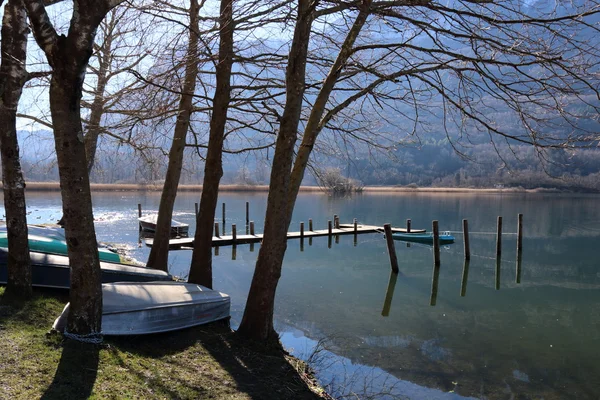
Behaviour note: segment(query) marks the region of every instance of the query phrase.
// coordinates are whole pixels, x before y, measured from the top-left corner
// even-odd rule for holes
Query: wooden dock
[[[379,226],[357,224],[356,227],[352,224],[339,224],[339,228],[316,230],[306,230],[303,232],[288,232],[287,239],[296,239],[344,235],[354,235],[379,232],[383,234],[384,228]],[[247,234],[239,234],[234,237],[230,235],[213,236],[212,241],[212,246],[222,246],[255,243],[260,243],[263,238],[263,234],[257,234],[253,235]],[[169,250],[186,250],[193,249],[194,243],[194,238],[169,239]],[[399,232],[406,233],[406,228],[392,228],[392,232]],[[410,233],[424,233],[425,229],[411,229]],[[146,245],[151,247],[153,243],[153,239],[149,238],[145,240]]]

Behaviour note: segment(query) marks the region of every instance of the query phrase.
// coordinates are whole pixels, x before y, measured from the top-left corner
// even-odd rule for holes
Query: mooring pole
[[[502,217],[498,215],[497,222],[497,230],[496,251],[496,258],[500,258],[501,254],[502,240]]]
[[[225,225],[226,217],[226,206],[224,201],[222,204],[222,217],[223,231],[223,235],[225,235],[226,229],[226,223]]]
[[[339,217],[338,215],[334,215],[334,227],[335,229],[339,229]]]
[[[311,219],[308,220],[309,224],[309,231],[313,231],[313,220]]]
[[[250,230],[250,235],[255,235],[254,222],[255,221],[251,221],[249,222]]]
[[[391,224],[387,223],[389,224],[384,224],[384,229],[388,252],[390,260],[391,268],[393,272],[398,273],[399,271],[397,257],[394,243],[392,235]]]
[[[197,218],[199,211],[199,206],[197,202],[195,204],[195,215]]]
[[[470,246],[468,228],[468,223],[467,219],[463,219],[463,230],[464,250],[464,256],[465,260],[470,260]]]
[[[434,265],[437,267],[441,266],[440,265],[440,258],[439,237],[439,225],[437,220],[432,221],[433,238],[434,256]]]
[[[232,239],[234,243],[235,243],[237,239],[236,224],[232,224]]]
[[[330,220],[328,220],[328,235],[331,239],[332,231],[332,221]]]
[[[142,216],[142,207],[141,203],[138,203],[138,217],[141,218]]]
[[[214,225],[215,236],[218,237],[220,237],[219,230],[219,223],[217,222],[215,222]]]
[[[517,253],[520,254],[522,253],[523,245],[522,247],[523,231],[523,214],[518,214],[518,218],[517,237]]]
[[[406,232],[409,233],[411,232],[411,219],[407,219],[406,222]]]
[[[304,222],[300,222],[300,238],[303,239],[304,237]]]
[[[246,226],[250,225],[249,224],[249,203],[247,200],[245,204],[246,208]]]

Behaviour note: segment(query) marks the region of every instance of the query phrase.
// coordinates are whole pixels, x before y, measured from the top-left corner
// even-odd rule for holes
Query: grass
[[[68,299],[63,292],[34,290],[34,298],[25,302],[17,302],[4,298],[4,288],[0,288],[0,381],[0,399],[79,399],[83,398],[100,399],[110,398],[145,399],[320,399],[328,397],[315,383],[305,364],[276,347],[267,347],[260,343],[245,341],[237,336],[222,322],[170,333],[134,337],[106,338],[103,345],[90,345],[63,339],[60,335],[47,333],[53,321],[58,316]]]

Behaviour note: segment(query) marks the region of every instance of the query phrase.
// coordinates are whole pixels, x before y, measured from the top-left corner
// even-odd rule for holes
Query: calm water
[[[431,307],[432,253],[430,246],[395,242],[401,273],[394,282],[383,236],[376,234],[360,235],[356,244],[351,236],[343,236],[328,249],[328,238],[305,240],[303,252],[298,241],[290,241],[278,290],[275,318],[283,343],[294,354],[309,360],[317,371],[322,384],[336,397],[440,399],[469,397],[499,399],[565,399],[598,399],[600,391],[600,266],[597,250],[600,236],[600,209],[597,196],[565,196],[534,194],[506,195],[363,195],[337,200],[321,194],[302,194],[299,199],[291,227],[297,231],[300,222],[312,218],[316,229],[323,229],[334,214],[340,214],[342,223],[358,218],[360,222],[381,225],[388,222],[401,227],[409,217],[414,228],[431,228],[432,219],[440,220],[440,230],[460,231],[462,218],[469,219],[472,255],[464,297],[460,296],[463,270],[462,235],[456,233],[457,243],[443,248],[436,305]],[[127,244],[132,256],[145,261],[149,249],[138,246],[137,202],[146,210],[157,210],[159,198],[158,194],[126,193],[95,193],[94,205],[99,241]],[[232,296],[232,325],[240,321],[259,247],[241,246],[220,248],[214,264],[214,287]],[[226,231],[234,222],[242,232],[245,224],[245,201],[250,201],[250,213],[260,233],[267,196],[263,194],[224,194],[220,200],[227,205]],[[28,194],[29,222],[53,222],[61,215],[59,194]],[[175,218],[193,227],[193,209],[199,195],[181,194],[177,200]],[[521,282],[516,284],[516,214],[523,213],[525,233]],[[170,252],[170,273],[187,276],[191,251]],[[495,235],[496,217],[505,217],[500,275],[496,274]]]

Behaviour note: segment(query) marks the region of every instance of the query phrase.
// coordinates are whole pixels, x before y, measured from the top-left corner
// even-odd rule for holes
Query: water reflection
[[[397,279],[398,273],[391,271],[385,297],[383,309],[381,315],[385,317],[389,316],[389,314],[393,297]]]
[[[600,233],[600,209],[594,196],[519,195],[498,197],[475,195],[366,195],[335,201],[319,195],[300,193],[292,224],[311,219],[323,224],[334,213],[378,225],[391,221],[396,225],[410,217],[415,228],[425,227],[435,218],[448,230],[460,231],[463,219],[470,219],[472,259],[465,264],[462,245],[442,247],[435,308],[430,306],[433,279],[431,246],[396,246],[402,277],[392,282],[385,242],[380,235],[343,236],[331,251],[326,238],[309,239],[310,249],[289,245],[276,298],[275,318],[284,345],[295,355],[297,346],[316,343],[325,338],[323,353],[345,365],[319,371],[319,380],[335,394],[349,394],[352,389],[362,398],[380,395],[393,386],[396,397],[416,399],[447,398],[457,394],[491,399],[530,398],[559,399],[595,399],[600,391],[600,369],[595,351],[600,340],[600,270],[596,249]],[[99,193],[94,194],[94,210],[99,241],[125,243],[138,241],[137,202],[143,203],[144,209],[157,209],[160,195]],[[231,295],[232,325],[241,319],[257,255],[245,246],[238,246],[233,260],[231,247],[215,248],[214,281],[215,287]],[[521,256],[508,236],[497,273],[495,245],[496,216],[504,214],[505,232],[517,232],[517,219],[512,217],[522,212],[528,222]],[[251,198],[258,215],[264,215],[266,195],[228,194],[221,197],[229,205],[227,223],[245,223],[244,202]],[[60,195],[28,193],[28,211],[32,220],[47,221],[49,216],[60,214]],[[169,256],[170,273],[185,277],[190,265],[191,251],[170,252]],[[192,210],[197,195],[185,194],[178,196],[175,210]],[[194,212],[176,211],[177,220],[193,225]],[[148,247],[132,248],[134,258],[146,260]],[[496,276],[502,283],[502,291],[496,291]]]

